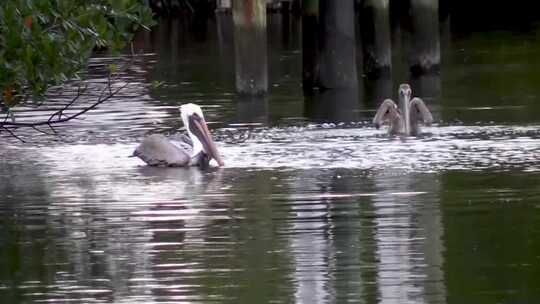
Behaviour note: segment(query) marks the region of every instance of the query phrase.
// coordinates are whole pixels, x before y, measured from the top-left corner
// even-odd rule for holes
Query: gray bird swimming
[[[398,91],[399,101],[399,107],[390,99],[385,99],[378,109],[373,119],[373,124],[378,128],[385,123],[389,123],[388,133],[391,135],[395,135],[416,136],[420,134],[419,122],[423,122],[426,126],[432,123],[433,119],[432,115],[422,99],[415,97],[411,99],[411,87],[407,84],[401,84]]]
[[[171,139],[159,134],[154,134],[147,137],[143,141],[134,151],[132,155],[138,157],[150,166],[158,166],[181,167],[194,166],[207,167],[211,159],[215,159],[219,167],[224,165],[224,164],[214,143],[204,118],[201,108],[195,104],[190,103],[181,106],[180,109],[182,121],[187,130],[188,136],[181,136],[176,139]]]

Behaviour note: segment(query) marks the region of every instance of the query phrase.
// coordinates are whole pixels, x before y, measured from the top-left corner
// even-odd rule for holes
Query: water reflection
[[[329,211],[329,199],[317,200],[317,193],[324,195],[323,185],[318,182],[313,182],[320,177],[308,171],[295,176],[291,183],[292,189],[301,189],[308,193],[315,193],[314,197],[307,197],[303,200],[294,200],[298,202],[292,206],[291,219],[292,225],[290,229],[295,232],[290,235],[290,247],[289,251],[294,260],[295,298],[295,303],[315,303],[334,302],[335,290],[332,290],[332,263],[334,259],[333,242],[330,232],[331,222]]]
[[[377,108],[381,104],[384,99],[389,98],[395,98],[397,90],[394,86],[391,77],[381,77],[374,80],[366,81],[364,87],[364,98],[368,107],[373,108]]]
[[[306,98],[305,107],[305,116],[313,121],[320,122],[355,122],[360,120],[360,108],[359,93],[357,88],[351,89],[335,89],[315,92],[313,95]]]
[[[257,300],[306,303],[347,301],[397,303],[444,303],[448,295],[448,281],[455,292],[455,281],[448,278],[446,260],[455,265],[462,249],[447,250],[449,240],[453,246],[471,248],[486,242],[487,225],[460,245],[453,222],[461,218],[463,212],[480,220],[488,220],[506,209],[490,207],[490,200],[522,201],[521,206],[532,208],[540,194],[535,189],[534,176],[518,175],[520,180],[510,184],[503,178],[497,183],[482,173],[469,177],[468,173],[410,173],[400,170],[369,171],[356,169],[259,170],[227,168],[208,172],[191,169],[148,168],[125,155],[133,146],[117,145],[83,145],[34,149],[10,149],[2,151],[1,176],[6,180],[15,163],[19,168],[4,185],[1,212],[5,228],[0,236],[3,243],[1,281],[3,288],[11,286],[9,299],[44,300],[67,298],[82,301],[90,299],[106,302],[208,301],[212,299],[233,303],[250,303]],[[471,190],[455,184],[456,180],[472,186]],[[518,229],[523,233],[531,223],[524,222]],[[520,196],[525,192],[529,198],[526,202]],[[529,257],[520,257],[523,262],[531,262]],[[481,210],[477,215],[469,214],[474,210]],[[501,260],[495,257],[492,266]],[[503,257],[506,264],[514,262]]]
[[[326,176],[319,177],[328,181],[323,190],[327,197],[325,201],[328,206],[330,222],[329,233],[333,245],[330,266],[333,290],[335,302],[347,302],[353,300],[362,303],[376,302],[375,266],[375,246],[373,230],[374,226],[372,216],[373,212],[371,198],[375,194],[371,192],[372,182],[368,174],[342,169],[331,170]]]
[[[251,125],[268,125],[270,119],[269,116],[268,102],[268,98],[263,96],[240,96],[235,99],[236,110],[235,108],[236,117],[235,121],[242,124]]]
[[[411,78],[410,83],[413,92],[413,96],[420,96],[427,102],[432,103],[440,98],[441,94],[441,85],[440,74],[436,73],[425,73],[421,75]]]
[[[376,216],[375,223],[375,233],[378,268],[377,278],[379,289],[380,300],[385,303],[445,303],[444,274],[442,269],[443,265],[443,246],[442,242],[443,232],[440,210],[437,195],[440,187],[436,179],[430,177],[402,175],[398,173],[394,176],[375,177],[374,182],[380,196],[374,197],[373,202]],[[421,200],[417,196],[424,196]]]

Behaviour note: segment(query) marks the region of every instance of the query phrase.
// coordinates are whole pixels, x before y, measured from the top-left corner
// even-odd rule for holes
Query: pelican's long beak
[[[209,131],[206,123],[203,118],[202,118],[197,115],[189,115],[189,128],[192,133],[199,139],[203,147],[204,151],[209,157],[214,158],[217,162],[219,166],[223,166],[224,164],[223,160],[222,160],[218,151],[214,143],[211,135]]]

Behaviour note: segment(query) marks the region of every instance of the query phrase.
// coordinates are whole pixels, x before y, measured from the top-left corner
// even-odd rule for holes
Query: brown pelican
[[[408,136],[417,136],[420,132],[419,123],[420,121],[429,126],[433,120],[432,116],[422,99],[416,97],[411,100],[411,87],[407,84],[401,84],[398,91],[399,99],[399,107],[390,99],[385,99],[377,111],[373,121],[374,125],[378,128],[384,123],[388,122],[389,126],[388,133],[392,135],[400,134]]]
[[[207,167],[211,159],[214,158],[219,166],[223,166],[224,164],[219,154],[208,129],[201,109],[198,105],[190,103],[181,106],[180,109],[182,121],[187,130],[189,137],[185,136],[181,136],[175,140],[171,140],[160,134],[154,134],[147,137],[134,151],[133,156],[137,156],[150,166],[172,166],[176,167],[195,166]]]

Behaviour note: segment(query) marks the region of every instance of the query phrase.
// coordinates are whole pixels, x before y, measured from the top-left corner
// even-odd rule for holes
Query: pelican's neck
[[[400,107],[404,117],[404,132],[406,136],[410,135],[410,127],[409,98],[406,96],[402,96],[400,93]]]
[[[192,158],[196,156],[200,153],[203,152],[203,148],[202,144],[198,138],[198,137],[191,133],[188,128],[187,132],[193,144],[193,147],[191,155]]]

